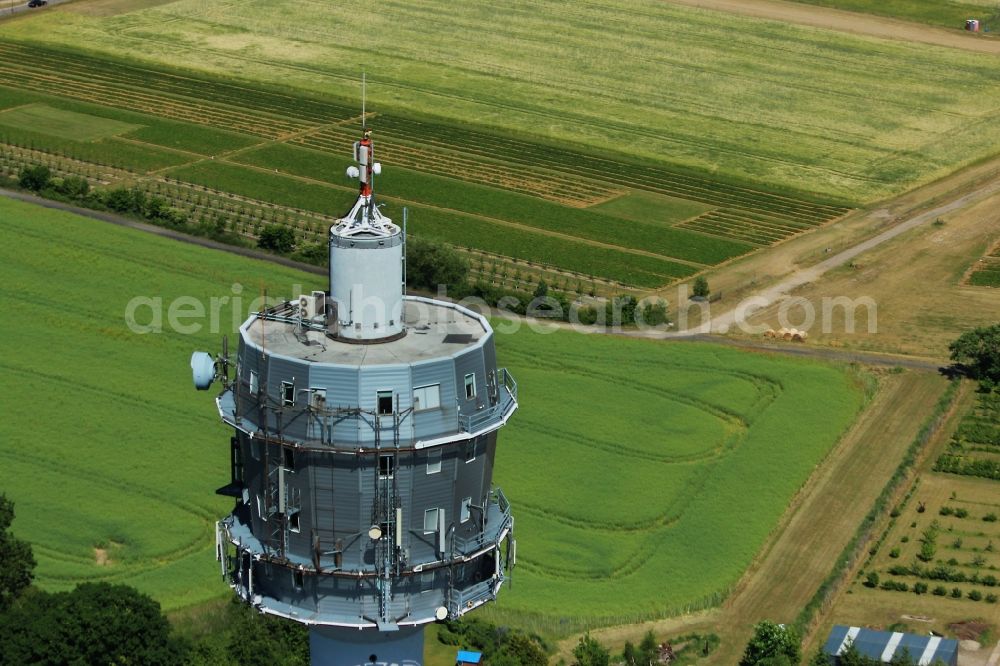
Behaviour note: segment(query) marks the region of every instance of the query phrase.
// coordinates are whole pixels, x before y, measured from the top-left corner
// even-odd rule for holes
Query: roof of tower
[[[319,363],[358,366],[409,363],[451,356],[479,344],[492,333],[492,328],[484,317],[460,305],[421,297],[407,296],[404,301],[403,320],[409,335],[378,344],[362,344],[329,338],[322,330],[299,329],[297,322],[289,316],[263,319],[257,316],[240,327],[244,340],[260,348],[263,335],[263,348],[270,354]]]

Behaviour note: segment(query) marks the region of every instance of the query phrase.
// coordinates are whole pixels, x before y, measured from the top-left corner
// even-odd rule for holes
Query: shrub
[[[955,509],[954,514],[957,518],[968,518],[968,511],[963,508]]]
[[[952,548],[955,549],[961,549],[963,544],[963,540],[960,538],[956,538],[952,544]]]
[[[987,514],[983,517],[983,521],[990,522],[996,522],[997,520],[997,514],[992,512]]]
[[[69,197],[76,199],[83,199],[89,194],[90,190],[89,182],[85,178],[74,176],[68,176],[62,180],[57,189],[61,193]]]
[[[710,292],[709,286],[707,280],[704,276],[699,276],[694,280],[692,292],[695,297],[702,298],[706,298],[709,296]]]
[[[952,515],[953,511],[951,507],[946,506],[942,506],[939,510],[939,515],[944,516],[948,516]]]
[[[49,186],[52,178],[50,170],[47,166],[42,165],[38,165],[33,167],[26,167],[21,170],[19,177],[19,185],[23,188],[37,192],[42,190]]]
[[[970,600],[976,601],[980,601],[983,597],[982,593],[978,590],[973,589],[967,595]]]
[[[985,595],[985,601],[988,603],[997,603],[998,599],[997,595],[993,593],[992,593]]]
[[[444,243],[424,239],[409,234],[406,241],[406,280],[408,285],[414,288],[437,291],[442,285],[451,290],[455,289],[464,284],[469,270],[468,262],[460,253],[451,246]]]
[[[932,594],[936,596],[946,596],[948,590],[943,586],[937,586],[933,589]]]
[[[904,535],[901,539],[901,543],[908,543],[910,539],[908,535]]]
[[[928,590],[928,585],[921,581],[914,583],[913,589],[914,593],[918,594],[918,595],[926,593]]]
[[[956,599],[960,599],[963,595],[961,589],[957,587],[956,587],[952,589],[951,593],[951,597]]]
[[[900,554],[900,548],[898,547],[894,547],[896,548],[891,549],[889,555],[892,558],[899,558]]]
[[[878,573],[873,571],[868,573],[865,580],[864,585],[870,588],[877,588],[879,583],[879,577]]]
[[[277,224],[267,224],[261,232],[258,239],[258,247],[282,254],[290,253],[293,248],[295,243],[295,236],[293,230],[289,227]]]

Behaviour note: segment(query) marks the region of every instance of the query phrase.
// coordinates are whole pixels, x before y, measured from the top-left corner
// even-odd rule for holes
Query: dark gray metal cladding
[[[254,332],[254,317],[241,328],[237,380],[218,398],[222,418],[235,428],[233,483],[239,496],[234,512],[220,524],[219,546],[227,575],[238,594],[265,611],[312,624],[352,627],[421,624],[446,614],[453,618],[495,597],[510,565],[502,541],[512,538],[513,520],[505,497],[491,485],[498,430],[516,408],[516,386],[508,374],[496,367],[492,330],[482,317],[448,304],[429,301],[426,327],[414,321],[406,338],[366,350],[334,341],[325,347],[297,343],[288,333],[291,322],[270,322]]]

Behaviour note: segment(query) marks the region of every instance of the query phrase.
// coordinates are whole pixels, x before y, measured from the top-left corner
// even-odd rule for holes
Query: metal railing
[[[498,369],[498,399],[495,405],[476,411],[473,415],[459,415],[459,426],[462,431],[472,433],[483,429],[495,422],[501,421],[517,403],[517,384],[512,375],[506,368]]]
[[[469,587],[463,590],[459,589],[453,589],[448,603],[449,613],[451,617],[456,617],[468,611],[483,602],[491,600],[495,598],[495,590],[496,581],[492,580],[484,580]]]
[[[509,527],[511,520],[511,514],[510,505],[500,488],[493,488],[487,502],[483,529],[470,537],[462,537],[456,534],[452,537],[454,550],[458,553],[467,554],[497,543],[500,537]]]

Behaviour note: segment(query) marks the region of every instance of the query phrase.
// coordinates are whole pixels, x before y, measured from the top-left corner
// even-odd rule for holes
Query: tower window
[[[302,590],[304,586],[304,575],[302,569],[294,569],[293,572],[293,584],[296,590]]]
[[[300,514],[299,510],[289,514],[289,530],[296,533],[300,533]]]
[[[419,411],[440,408],[440,384],[427,385],[413,388],[413,405],[414,411]]]
[[[238,439],[234,436],[231,440],[231,459],[232,467],[231,482],[242,484],[244,481],[244,467],[242,450]]]
[[[476,398],[476,381],[475,374],[466,374],[465,377],[465,389],[466,399],[470,400]]]
[[[377,409],[379,415],[390,415],[394,412],[393,405],[393,395],[392,391],[377,391]]]
[[[476,458],[476,440],[468,440],[465,445],[465,462],[468,463],[473,462]]]
[[[250,394],[254,396],[258,395],[259,387],[259,381],[258,374],[254,371],[250,370],[249,386]]]
[[[395,457],[392,455],[381,455],[379,458],[379,475],[381,478],[392,479],[394,472],[394,467]]]
[[[425,534],[437,531],[438,527],[438,520],[439,508],[425,509],[423,529]]]
[[[284,406],[293,406],[295,401],[295,393],[294,384],[290,382],[281,382],[282,402]]]
[[[462,500],[461,511],[461,522],[464,523],[470,519],[471,515],[471,497],[467,497]]]
[[[442,468],[442,451],[440,448],[436,448],[428,452],[427,457],[427,463],[426,474],[432,474],[439,473]]]
[[[287,447],[282,448],[283,466],[287,471],[294,471],[295,467],[295,460],[294,449]]]

